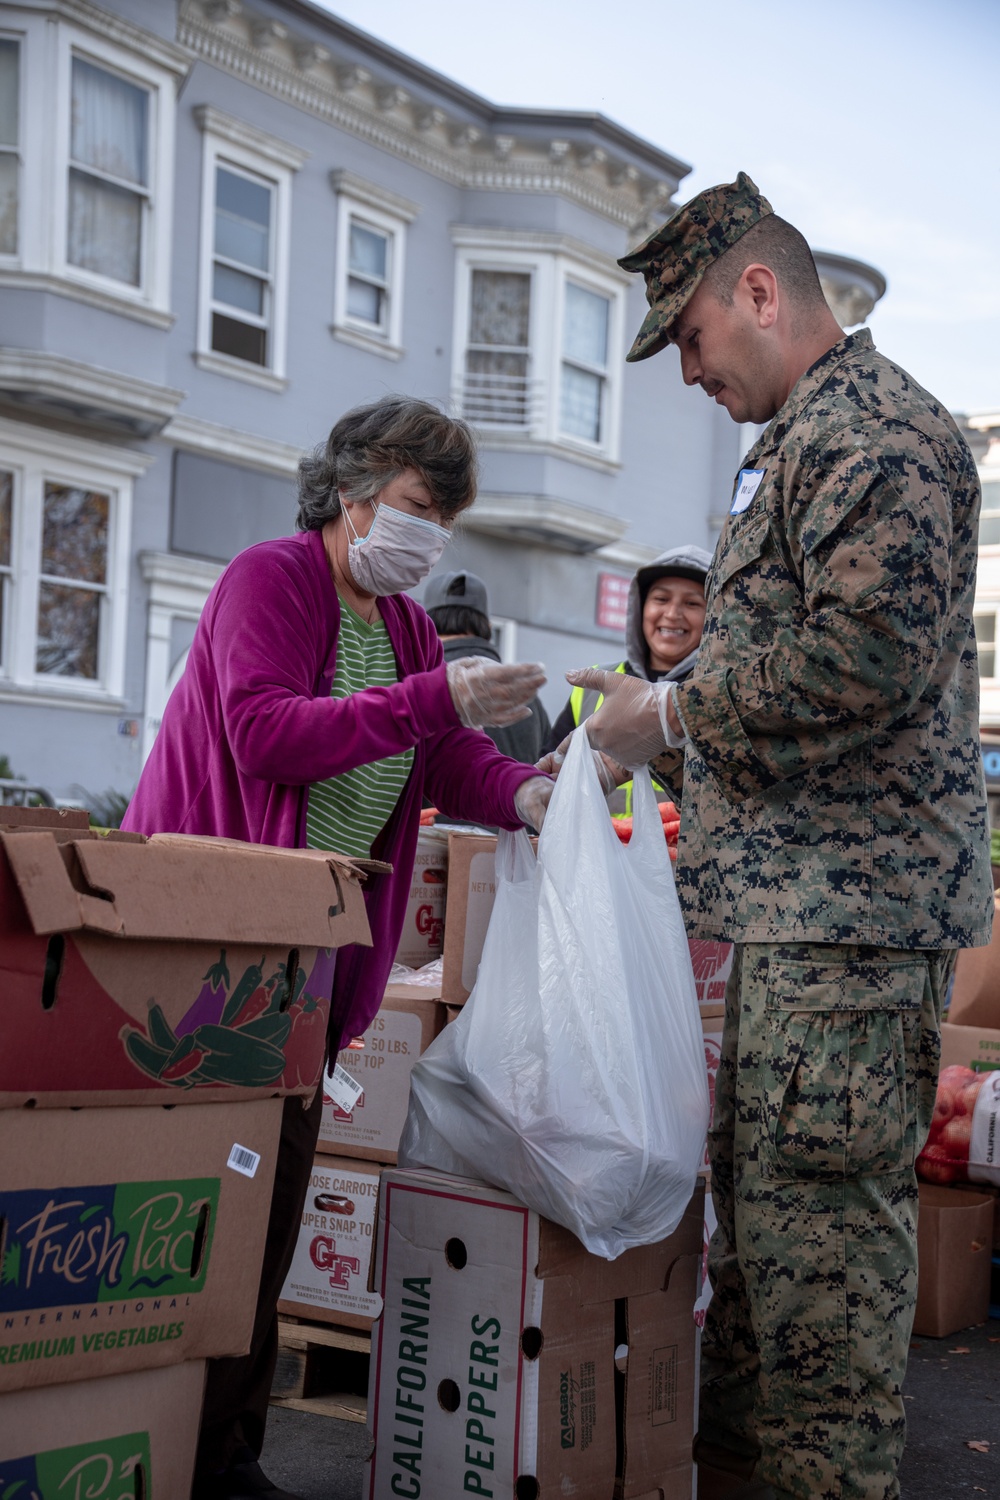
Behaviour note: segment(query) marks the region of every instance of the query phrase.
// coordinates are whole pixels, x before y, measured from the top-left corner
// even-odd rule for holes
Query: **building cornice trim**
[[[259,129],[208,104],[195,106],[192,112],[200,128],[204,131],[237,146],[250,150],[271,162],[292,171],[298,171],[310,157],[309,152]]]
[[[632,276],[620,268],[615,257],[570,236],[555,232],[505,229],[454,224],[449,226],[450,237],[457,248],[532,251],[561,255],[573,259],[624,286],[631,286]]]
[[[138,558],[142,577],[150,586],[150,596],[153,603],[169,602],[176,607],[187,605],[198,613],[212,587],[224,570],[226,564],[173,553],[141,551]],[[177,597],[190,594],[190,599]]]
[[[334,191],[410,224],[420,212],[420,206],[405,197],[382,187],[346,169],[334,169],[330,174],[330,184]]]
[[[344,55],[334,58],[306,36],[262,37],[261,20],[239,6],[225,8],[217,20],[204,5],[184,0],[178,18],[178,39],[192,54],[456,186],[487,191],[559,194],[634,232],[636,228],[667,214],[676,183],[690,169],[598,115],[497,108],[469,95],[470,103],[459,115],[434,107],[430,99],[413,97],[391,76],[377,76]],[[425,89],[450,98],[436,74],[420,75]],[[313,19],[329,33],[342,34],[336,19],[316,12]],[[380,62],[379,43],[355,32],[358,42]],[[384,62],[398,73],[401,65],[387,56]]]
[[[633,571],[652,562],[660,555],[662,550],[655,546],[621,540],[596,550],[592,555],[595,560],[615,566],[623,567]]]
[[[303,450],[277,440],[220,425],[181,412],[169,422],[160,435],[161,439],[181,449],[285,477],[293,477],[297,472]]]
[[[502,536],[506,538],[517,537],[579,553],[591,553],[620,539],[629,524],[624,518],[552,496],[511,494],[480,494],[474,505],[461,519],[463,528]]]
[[[47,352],[0,346],[0,389],[25,397],[60,403],[76,411],[125,422],[140,436],[148,437],[159,433],[185,397],[185,392],[144,380],[139,377]]]
[[[114,314],[124,316],[165,331],[171,328],[175,320],[174,314],[84,283],[43,272],[30,272],[3,267],[0,271],[0,288],[11,287],[23,292],[40,292],[63,296]]]

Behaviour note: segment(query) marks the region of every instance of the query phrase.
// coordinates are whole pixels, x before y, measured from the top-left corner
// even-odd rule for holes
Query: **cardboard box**
[[[990,1196],[994,1204],[992,1238],[992,1249],[994,1257],[1000,1255],[1000,1187],[980,1182],[957,1182],[952,1185],[956,1191],[973,1193]]]
[[[448,856],[448,881],[443,953],[442,998],[447,1004],[463,1004],[474,986],[496,892],[495,874],[496,836],[452,831],[449,835]]]
[[[948,1022],[953,1025],[995,1029],[1000,1028],[1000,900],[995,900],[994,922],[991,941],[988,946],[960,951],[957,957],[954,979],[948,1010]]]
[[[978,1073],[1000,1069],[1000,1029],[992,1030],[971,1026],[961,1026],[947,1022],[941,1025],[941,1066],[958,1065],[969,1067]]]
[[[0,1111],[0,1159],[4,1163],[0,1205],[0,1391],[55,1384],[216,1356],[238,1355],[248,1350],[254,1317],[282,1113],[280,1099],[178,1109],[159,1107],[112,1109]]]
[[[395,957],[397,963],[419,969],[442,954],[448,871],[448,832],[446,828],[431,827],[420,830],[404,923]]]
[[[734,948],[731,943],[689,938],[689,949],[699,1005],[703,1015],[715,1016],[724,1013],[725,993],[734,958]]]
[[[692,1317],[703,1236],[703,1183],[699,1186],[675,1235],[661,1244],[628,1251],[612,1263],[588,1254],[572,1234],[523,1207],[511,1195],[466,1179],[397,1168],[383,1172],[374,1281],[385,1300],[384,1312],[373,1328],[368,1411],[374,1446],[365,1491],[370,1500],[417,1492],[434,1496],[491,1495],[575,1496],[577,1500],[632,1500],[651,1491],[673,1495],[691,1492],[695,1325]]]
[[[475,983],[496,892],[495,872],[496,836],[452,831],[449,842],[448,887],[444,933],[442,997],[447,1005],[461,1005],[466,1001]],[[689,945],[699,1006],[710,1015],[724,1005],[726,985],[733,963],[733,944],[691,939]]]
[[[0,833],[0,992],[3,996],[4,1045],[0,1053],[0,1106],[48,1106],[197,1102],[312,1092],[322,1067],[333,973],[333,949],[344,943],[371,942],[360,882],[367,865],[312,851],[271,850],[224,840],[114,834],[105,838],[74,829],[24,827]]]
[[[714,1114],[716,1083],[721,1053],[724,1018],[724,1007],[713,1006],[702,1008],[702,1022],[704,1049],[709,1091],[709,1118],[710,1124]],[[703,1165],[703,1170],[710,1171],[710,1165],[706,1143]]]
[[[993,1200],[987,1193],[976,1193],[919,1183],[918,1249],[919,1277],[914,1334],[940,1338],[966,1327],[984,1322],[988,1316],[990,1285]]]
[[[180,1500],[190,1492],[200,1422],[205,1365],[201,1360],[163,1368],[8,1394],[0,1398],[0,1494],[26,1500],[79,1500],[98,1495],[111,1500]]]
[[[325,1077],[323,1110],[317,1151],[394,1164],[408,1105],[410,1075],[415,1062],[446,1023],[439,987],[429,992],[418,986],[400,984],[389,987],[380,1009],[364,1036],[340,1051],[337,1061],[364,1089],[351,1110],[340,1108],[328,1094],[329,1074]]]
[[[700,1272],[701,1281],[694,1307],[694,1321],[699,1330],[703,1328],[707,1309],[712,1297],[712,1287],[708,1277],[708,1255],[711,1238],[717,1226],[717,1219],[711,1193],[711,1183],[710,1174],[704,1174],[705,1188],[702,1257]]]
[[[374,1233],[380,1168],[378,1164],[319,1155],[315,1159],[293,1260],[278,1305],[280,1312],[367,1331],[381,1310],[381,1297],[368,1288]]]

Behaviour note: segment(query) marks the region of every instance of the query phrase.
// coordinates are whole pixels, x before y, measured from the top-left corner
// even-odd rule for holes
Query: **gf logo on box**
[[[315,1267],[320,1271],[329,1272],[330,1288],[348,1290],[350,1286],[350,1275],[359,1275],[361,1267],[359,1258],[337,1255],[335,1239],[325,1235],[316,1235],[310,1245],[310,1257]]]

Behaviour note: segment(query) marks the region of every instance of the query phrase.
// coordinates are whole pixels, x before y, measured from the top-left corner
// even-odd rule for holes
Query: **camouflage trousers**
[[[896,1472],[906,1436],[901,1391],[917,1293],[915,1158],[929,1130],[940,1054],[939,1020],[955,955],[850,946],[784,944],[738,946],[727,992],[724,1032],[709,1147],[718,1226],[708,1253],[713,1294],[704,1326],[699,1439],[730,1452],[735,1462],[757,1459],[754,1478],[771,1484],[780,1500],[891,1500],[900,1494]]]

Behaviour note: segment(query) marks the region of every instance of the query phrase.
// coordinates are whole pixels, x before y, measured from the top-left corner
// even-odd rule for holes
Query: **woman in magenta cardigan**
[[[389,861],[394,873],[369,877],[365,902],[374,945],[338,951],[328,1043],[333,1056],[342,1040],[363,1033],[377,1010],[401,930],[409,891],[423,798],[459,819],[514,829],[526,821],[539,828],[552,784],[533,768],[503,757],[480,728],[520,719],[545,677],[537,666],[502,666],[481,657],[444,665],[437,633],[422,609],[403,592],[427,576],[444,548],[452,520],[475,499],[475,443],[466,427],[420,400],[392,398],[350,412],[335,425],[326,444],[300,465],[299,534],[252,547],[234,559],[213,588],[123,826],[143,833],[188,832],[291,847],[322,846],[324,830],[339,830],[341,847]],[[286,1104],[253,1343],[248,1357],[210,1363],[194,1495],[277,1500],[288,1493],[271,1485],[258,1466],[277,1345],[276,1303],[292,1256],[320,1121],[321,1089],[307,1111],[294,1099]]]

